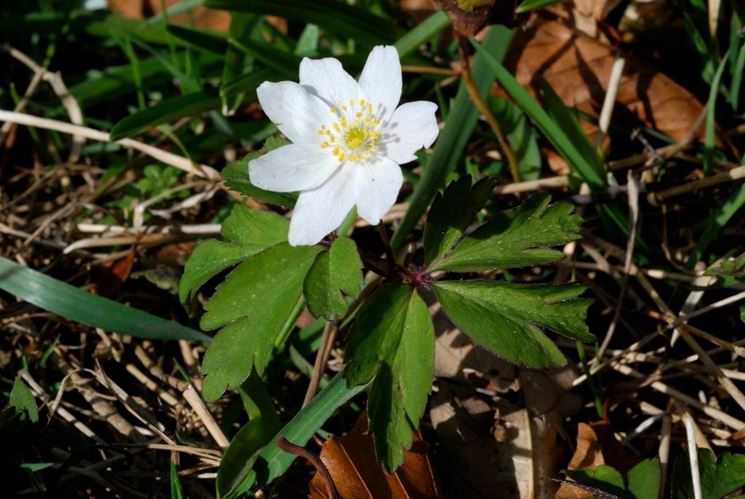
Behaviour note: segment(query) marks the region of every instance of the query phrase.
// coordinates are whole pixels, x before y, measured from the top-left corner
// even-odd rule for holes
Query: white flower
[[[437,107],[433,102],[419,101],[398,105],[402,90],[401,67],[397,50],[391,46],[378,46],[371,51],[358,82],[351,77],[334,57],[315,60],[304,58],[299,67],[299,83],[287,81],[275,83],[265,82],[257,89],[258,99],[268,117],[291,142],[249,162],[249,180],[257,187],[277,192],[300,192],[290,224],[289,243],[294,246],[315,244],[338,227],[353,207],[357,207],[358,215],[374,226],[396,201],[403,179],[399,165],[414,160],[416,151],[433,143],[439,132],[435,115]]]

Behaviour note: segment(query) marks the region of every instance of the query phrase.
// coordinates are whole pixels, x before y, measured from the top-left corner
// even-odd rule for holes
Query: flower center
[[[372,104],[363,99],[354,100],[350,99],[348,105],[341,103],[330,108],[337,120],[329,126],[324,125],[318,130],[318,134],[325,139],[319,146],[323,149],[331,148],[331,152],[340,162],[347,161],[360,162],[369,157],[377,148],[379,138],[381,134],[379,130],[380,120],[375,117]]]

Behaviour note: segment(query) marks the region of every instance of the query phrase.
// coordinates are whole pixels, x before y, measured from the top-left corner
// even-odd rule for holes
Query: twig
[[[628,278],[633,260],[633,256],[638,229],[639,211],[639,184],[634,172],[630,170],[627,175],[628,195],[628,202],[630,217],[630,222],[629,235],[627,241],[626,255],[624,263],[624,276],[615,312],[599,350],[598,356],[602,356],[610,343],[619,321],[624,299],[628,290],[629,282]]]
[[[56,131],[73,135],[79,135],[87,139],[103,142],[112,142],[108,133],[93,129],[59,121],[0,109],[0,121],[9,122],[17,124]],[[209,166],[192,162],[188,159],[135,140],[126,138],[115,142],[121,146],[139,151],[157,160],[202,178],[219,181],[220,177],[219,173]]]
[[[607,89],[599,118],[599,132],[596,138],[596,147],[601,145],[607,133],[614,108],[621,79],[625,65],[625,58],[619,57],[615,59],[611,72]]]
[[[303,402],[302,407],[307,406],[316,394],[325,369],[326,364],[338,331],[337,323],[334,319],[327,322],[324,328],[317,353],[315,359],[313,369],[308,387]]]
[[[698,459],[698,452],[695,437],[695,430],[693,418],[688,411],[685,411],[683,415],[683,420],[686,431],[686,438],[688,446],[688,451],[692,484],[694,499],[702,499],[703,497],[701,485],[699,464]]]
[[[672,427],[672,417],[669,410],[671,404],[668,404],[668,411],[666,411],[663,417],[660,434],[660,443],[658,453],[661,471],[660,472],[660,485],[658,495],[658,499],[662,499],[665,495],[665,483],[667,476],[667,470],[669,465],[669,461]]]
[[[738,166],[729,170],[721,172],[705,178],[661,191],[655,192],[649,194],[650,201],[654,203],[659,203],[668,199],[684,194],[719,185],[724,183],[736,181],[745,178],[745,166]]]
[[[193,385],[189,385],[189,387],[184,391],[183,396],[202,421],[205,427],[217,444],[222,448],[226,448],[229,446],[230,442],[224,434],[219,426],[214,419],[199,395]]]

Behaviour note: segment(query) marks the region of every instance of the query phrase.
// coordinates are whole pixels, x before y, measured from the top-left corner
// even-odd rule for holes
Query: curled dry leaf
[[[358,419],[352,431],[343,437],[333,437],[326,441],[319,456],[327,468],[341,497],[345,499],[374,499],[384,497],[392,499],[440,499],[442,495],[427,452],[427,445],[416,432],[411,450],[404,453],[404,461],[395,474],[387,474],[381,464],[376,461],[372,436],[365,433],[367,425],[367,417],[364,412]],[[310,484],[310,498],[315,499],[326,499],[326,488],[320,475],[316,473]]]
[[[611,39],[604,34],[610,29],[599,29],[597,38],[593,38],[574,29],[562,20],[549,13],[542,13],[534,16],[525,29],[516,31],[505,63],[522,85],[537,90],[537,82],[542,78],[548,82],[565,104],[591,116],[598,118],[607,89],[612,67],[618,52]],[[684,140],[704,108],[702,104],[693,94],[653,67],[629,55],[624,54],[626,61],[625,70],[620,82],[612,123],[622,124],[628,129],[639,126],[655,129],[678,141]],[[582,120],[581,123],[591,140],[597,131],[596,127]]]

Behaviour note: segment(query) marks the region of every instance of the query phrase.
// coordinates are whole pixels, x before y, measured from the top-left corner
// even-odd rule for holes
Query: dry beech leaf
[[[548,12],[533,16],[526,29],[516,31],[505,63],[521,84],[533,90],[539,79],[544,77],[566,105],[594,117],[598,116],[605,96],[612,67],[618,51],[599,28],[597,38],[592,38],[572,28]],[[625,55],[626,65],[618,91],[617,102],[611,124],[622,123],[627,129],[642,125],[660,131],[678,142],[684,139],[703,110],[703,106],[693,94],[651,66],[640,61],[629,55]],[[592,141],[597,128],[582,119],[581,124]]]
[[[364,412],[358,419],[352,431],[342,438],[333,437],[324,443],[320,456],[328,470],[341,497],[345,499],[375,499],[379,498],[402,499],[440,499],[442,495],[427,452],[427,446],[417,431],[414,435],[414,440],[411,450],[404,453],[404,461],[395,474],[387,474],[381,464],[376,461],[372,436],[365,433],[367,426],[367,417]],[[325,484],[317,472],[310,484],[310,498],[315,499],[323,499],[327,498]]]

